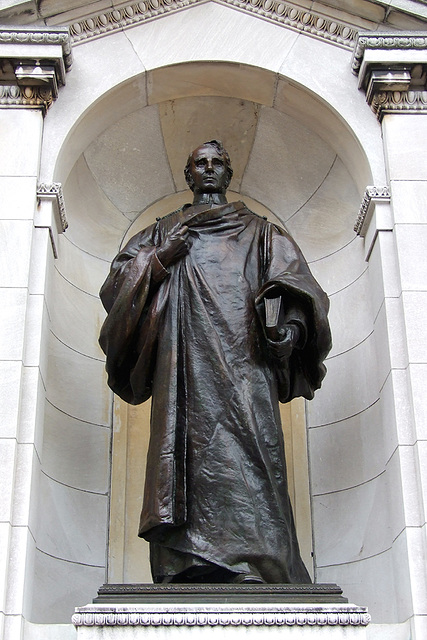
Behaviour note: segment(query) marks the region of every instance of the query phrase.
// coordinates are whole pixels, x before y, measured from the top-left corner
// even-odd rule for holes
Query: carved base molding
[[[371,619],[366,608],[344,603],[333,605],[317,604],[232,604],[205,603],[181,605],[141,604],[137,605],[109,604],[88,605],[76,608],[72,621],[78,631],[78,640],[92,640],[96,638],[124,638],[126,627],[129,632],[129,638],[135,638],[134,630],[141,627],[162,638],[166,630],[170,638],[175,629],[181,639],[187,626],[189,632],[193,627],[216,628],[221,638],[228,629],[235,634],[240,628],[247,638],[248,632],[260,634],[268,628],[277,628],[277,632],[283,633],[283,627],[292,627],[301,629],[301,637],[306,637],[307,632],[323,631],[321,636],[329,639],[340,638],[366,638],[365,630]]]

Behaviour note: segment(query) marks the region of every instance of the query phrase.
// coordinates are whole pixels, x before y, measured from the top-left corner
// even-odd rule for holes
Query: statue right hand
[[[156,254],[159,260],[165,269],[176,262],[181,258],[188,254],[191,245],[189,235],[189,231],[188,226],[177,223],[171,230],[160,247],[156,250]]]

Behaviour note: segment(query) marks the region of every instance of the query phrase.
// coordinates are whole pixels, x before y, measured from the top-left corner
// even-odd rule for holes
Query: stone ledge
[[[72,621],[76,627],[170,627],[176,626],[180,627],[251,626],[277,626],[366,627],[371,619],[366,607],[361,607],[351,604],[323,605],[301,604],[273,604],[265,605],[249,603],[245,605],[223,604],[205,604],[169,605],[152,604],[148,605],[88,605],[76,608]]]

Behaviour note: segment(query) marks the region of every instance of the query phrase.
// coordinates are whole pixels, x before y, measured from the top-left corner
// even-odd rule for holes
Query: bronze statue
[[[116,257],[100,295],[108,314],[99,339],[106,356],[110,388],[128,403],[138,404],[152,397],[151,430],[143,507],[138,534],[150,542],[150,559],[154,582],[228,582],[309,583],[310,579],[299,552],[287,486],[283,439],[278,404],[299,396],[311,399],[327,371],[322,363],[332,346],[327,318],[329,300],[312,275],[297,245],[285,231],[249,210],[243,202],[227,203],[225,195],[232,173],[229,157],[220,142],[210,141],[197,148],[188,159],[184,174],[194,194],[193,204],[186,204],[133,237]]]

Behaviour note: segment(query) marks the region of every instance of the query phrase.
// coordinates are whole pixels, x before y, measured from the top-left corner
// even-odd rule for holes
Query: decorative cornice
[[[373,186],[368,186],[365,191],[354,228],[357,235],[362,235],[362,229],[365,224],[371,204],[378,201],[389,202],[390,200],[390,190],[388,186],[379,187]]]
[[[380,121],[386,113],[394,113],[417,112],[426,110],[427,84],[427,34],[419,32],[407,34],[359,34],[352,60],[352,68],[354,73],[359,76],[359,87],[366,92],[366,100]]]
[[[424,32],[413,32],[415,33],[404,35],[406,34],[386,33],[379,34],[365,33],[359,33],[357,39],[356,46],[354,50],[352,61],[352,69],[354,74],[358,76],[366,49],[385,50],[398,50],[421,49],[427,48],[427,34]]]
[[[72,623],[77,627],[92,626],[132,626],[152,626],[156,627],[163,626],[201,626],[283,626],[344,626],[367,626],[370,621],[370,616],[366,609],[361,608],[351,611],[329,610],[319,611],[313,610],[301,611],[280,611],[272,608],[262,611],[191,611],[151,611],[147,610],[119,611],[110,610],[104,611],[98,610],[83,612],[76,612],[72,617]]]
[[[220,0],[221,4],[233,6],[257,15],[268,20],[317,38],[325,39],[347,49],[353,49],[357,35],[357,31],[349,25],[326,17],[318,13],[305,9],[298,8],[291,3],[280,0]],[[126,29],[144,21],[151,20],[164,14],[178,11],[186,8],[191,5],[204,2],[206,0],[145,0],[141,2],[134,2],[122,8],[108,11],[75,23],[70,26],[70,31],[72,39],[75,44],[90,39],[96,38],[113,31]]]
[[[66,215],[65,203],[63,195],[62,184],[60,183],[40,183],[37,188],[37,197],[39,200],[46,199],[54,199],[56,203],[58,215],[60,223],[60,228],[64,233],[68,227]]]
[[[36,28],[32,29],[28,27],[21,28],[19,27],[10,27],[8,28],[2,28],[0,32],[0,44],[51,45],[61,45],[63,58],[66,71],[70,70],[72,63],[72,56],[70,35],[67,27],[51,28]]]
[[[0,108],[14,108],[18,107],[40,109],[45,113],[52,103],[53,99],[52,89],[48,87],[6,85],[0,86]]]
[[[51,28],[28,28],[14,27],[0,29],[0,82],[5,88],[0,94],[0,107],[12,107],[41,108],[45,112],[58,95],[58,87],[66,83],[66,73],[72,65],[71,41],[67,27]]]

